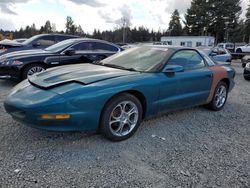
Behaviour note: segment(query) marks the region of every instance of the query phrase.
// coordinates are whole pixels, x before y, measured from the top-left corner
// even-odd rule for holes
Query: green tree
[[[177,9],[176,8],[171,17],[170,23],[169,21],[168,33],[169,35],[174,36],[179,36],[183,34],[182,25],[181,27],[180,17],[179,13]]]
[[[44,26],[44,28],[43,28],[45,33],[52,33],[52,28],[51,24],[49,20],[47,20]]]
[[[250,40],[250,5],[249,3],[247,10],[245,17],[246,15],[246,19],[244,25],[244,41],[248,43]]]
[[[66,29],[66,33],[69,34],[75,34],[77,29],[77,26],[75,26],[74,22],[72,18],[73,17],[67,16],[66,21],[66,26],[65,24]]]
[[[185,29],[187,34],[192,35],[207,35],[209,34],[215,36],[217,41],[222,41],[228,37],[226,36],[230,36],[230,32],[236,28],[238,24],[238,20],[241,12],[240,0],[191,0],[191,7],[187,10],[187,14],[185,16],[186,20],[185,25],[186,25]]]

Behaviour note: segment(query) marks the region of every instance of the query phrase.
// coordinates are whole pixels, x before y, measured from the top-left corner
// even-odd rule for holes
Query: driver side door
[[[160,111],[166,111],[179,109],[187,107],[195,106],[196,105],[205,104],[208,97],[212,82],[212,72],[209,70],[200,54],[195,50],[178,50],[168,61],[166,66],[171,65],[178,65],[183,67],[183,71],[174,73],[170,75],[171,74],[165,73],[161,73],[161,84],[160,93],[159,97],[161,102],[160,105]]]

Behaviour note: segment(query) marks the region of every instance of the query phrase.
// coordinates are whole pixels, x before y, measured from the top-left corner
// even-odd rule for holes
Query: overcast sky
[[[116,21],[123,16],[129,17],[131,20],[132,26],[144,26],[151,29],[158,30],[158,29],[165,30],[167,29],[170,17],[174,9],[178,9],[182,17],[190,5],[191,0],[104,0],[38,0],[0,0],[0,29],[9,30],[19,29],[21,27],[35,23],[37,28],[44,24],[46,20],[50,20],[51,22],[56,24],[56,30],[65,30],[66,16],[71,16],[76,24],[80,24],[85,32],[93,33],[94,28],[102,30],[113,29],[117,26]],[[249,0],[242,0],[243,16]]]

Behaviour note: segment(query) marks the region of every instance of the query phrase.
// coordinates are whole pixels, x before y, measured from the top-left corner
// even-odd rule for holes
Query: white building
[[[204,46],[206,47],[210,46],[213,47],[215,43],[215,38],[210,36],[164,36],[162,37],[161,38],[161,42],[164,44],[177,46],[194,47]]]

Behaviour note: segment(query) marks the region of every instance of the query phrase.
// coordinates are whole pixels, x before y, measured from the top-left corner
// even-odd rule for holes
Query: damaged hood
[[[0,46],[5,46],[12,47],[10,46],[17,47],[23,46],[23,44],[19,42],[15,41],[7,40],[2,40],[4,41],[0,41]]]
[[[47,89],[61,85],[73,82],[76,82],[81,84],[86,85],[100,81],[119,77],[135,74],[139,74],[139,72],[130,71],[124,70],[98,65],[86,63],[86,64],[69,65],[67,66],[53,68],[41,73],[35,75],[28,78],[30,83],[34,85],[43,89]]]

